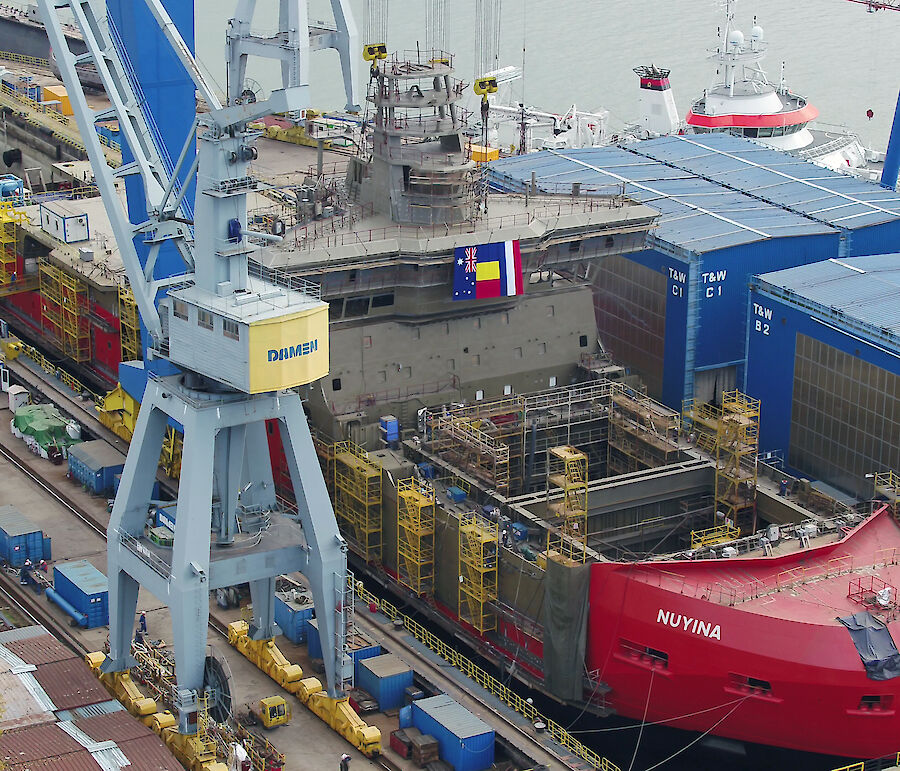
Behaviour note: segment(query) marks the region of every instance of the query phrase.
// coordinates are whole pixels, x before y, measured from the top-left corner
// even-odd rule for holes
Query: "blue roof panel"
[[[674,136],[628,145],[628,149],[642,157],[656,160],[673,168],[738,189],[772,204],[835,226],[851,230],[900,219],[900,194],[866,181],[817,166],[796,156],[727,134],[710,134]]]
[[[539,191],[553,194],[571,194],[573,182],[581,185],[581,194],[613,194],[623,192],[631,198],[658,210],[661,215],[652,237],[681,249],[703,253],[781,237],[836,234],[836,230],[828,225],[745,193],[721,182],[703,178],[692,170],[679,168],[641,154],[632,148],[651,148],[663,140],[651,140],[624,147],[606,147],[564,151],[546,151],[502,159],[489,164],[490,182],[495,188],[515,192],[523,192],[534,174]]]
[[[821,306],[826,312],[853,320],[871,328],[878,336],[886,335],[900,340],[900,254],[887,254],[841,259],[833,259],[769,273],[759,276],[760,287],[790,300],[801,300]]]

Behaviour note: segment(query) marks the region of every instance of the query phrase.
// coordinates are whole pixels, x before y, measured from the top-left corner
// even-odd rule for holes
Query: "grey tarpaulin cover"
[[[866,610],[848,617],[839,619],[847,628],[861,658],[869,678],[875,680],[885,680],[900,676],[900,654],[886,625]]]
[[[579,700],[583,698],[583,679],[588,609],[589,565],[566,565],[548,558],[544,580],[544,633],[543,646],[545,686],[557,698],[568,700]]]

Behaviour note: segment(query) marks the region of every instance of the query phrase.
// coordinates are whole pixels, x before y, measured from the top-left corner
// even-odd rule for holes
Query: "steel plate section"
[[[110,696],[80,659],[65,660],[40,666],[34,676],[53,701],[58,709],[69,709],[107,701]]]

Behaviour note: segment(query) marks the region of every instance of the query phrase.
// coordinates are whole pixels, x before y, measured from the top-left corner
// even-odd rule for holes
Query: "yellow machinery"
[[[362,721],[350,705],[348,697],[333,699],[329,698],[320,681],[316,677],[304,678],[301,667],[287,661],[272,639],[256,641],[249,638],[249,627],[246,621],[238,621],[228,624],[228,641],[240,653],[287,691],[295,696],[315,714],[369,758],[381,754],[381,734],[379,729]]]
[[[433,588],[434,570],[435,491],[428,483],[411,479],[398,481],[397,488],[398,512],[398,570],[400,581],[418,595],[430,594]]]
[[[282,696],[271,696],[260,700],[258,705],[248,707],[250,715],[260,722],[265,729],[269,730],[282,725],[287,725],[290,721],[292,716],[290,707]]]
[[[227,771],[226,765],[218,761],[214,744],[207,735],[207,713],[205,709],[200,709],[197,735],[189,736],[177,733],[177,721],[170,711],[157,711],[157,703],[152,699],[145,697],[128,672],[103,673],[100,668],[106,658],[106,654],[102,652],[91,652],[85,657],[86,663],[111,695],[123,704],[127,711],[139,719],[159,736],[176,758],[190,771]]]

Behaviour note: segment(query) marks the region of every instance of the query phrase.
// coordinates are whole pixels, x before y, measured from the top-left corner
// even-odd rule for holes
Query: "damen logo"
[[[318,340],[314,340],[293,346],[277,349],[268,349],[268,361],[270,362],[286,360],[316,352]]]

